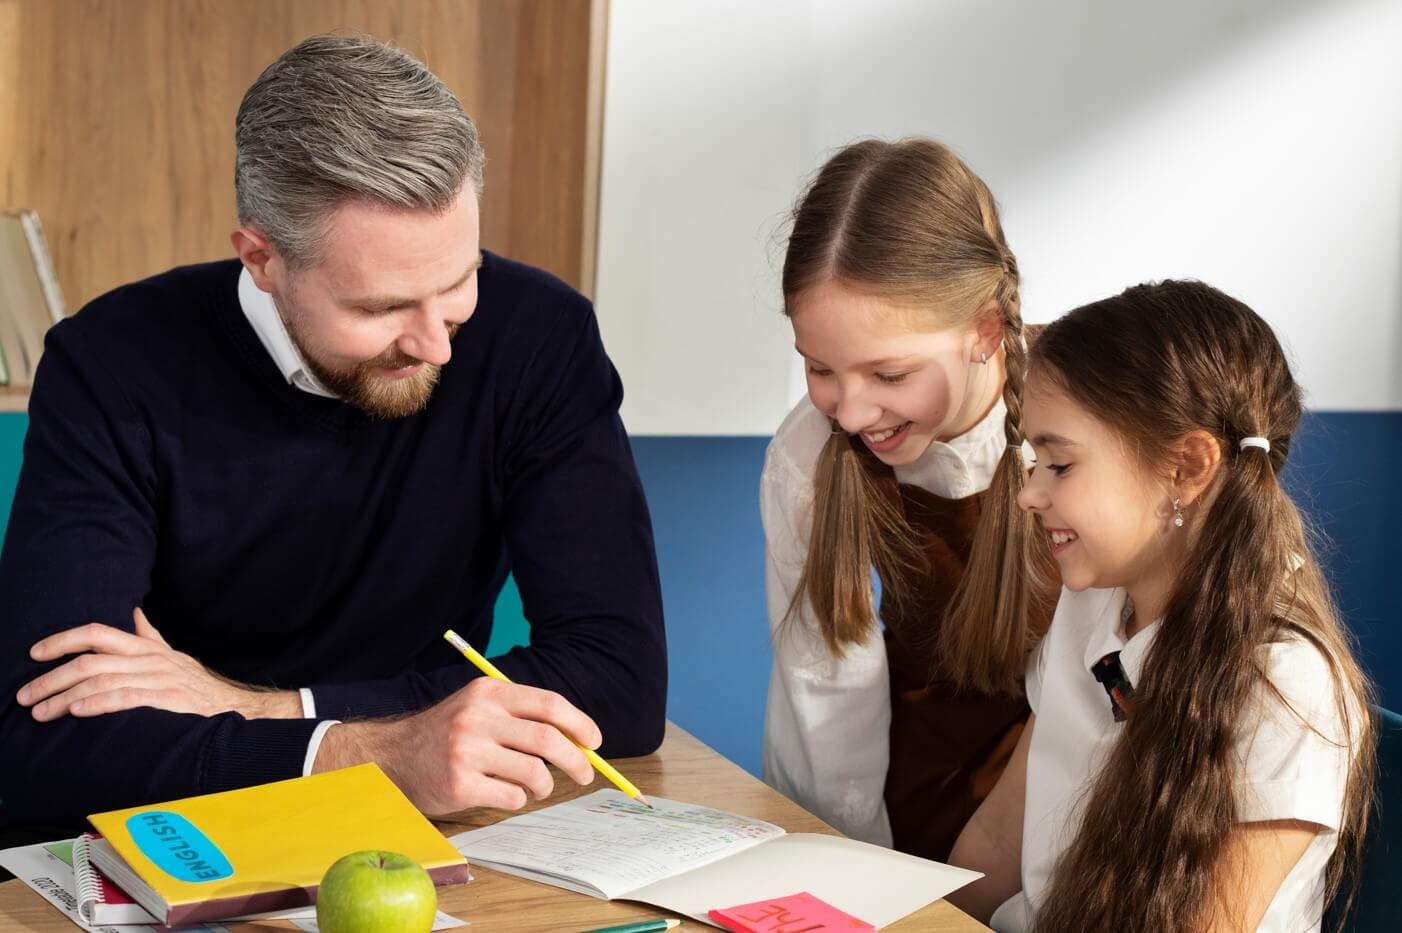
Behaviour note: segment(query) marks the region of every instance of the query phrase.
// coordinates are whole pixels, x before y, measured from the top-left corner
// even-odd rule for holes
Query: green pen
[[[624,925],[585,931],[583,933],[657,933],[661,931],[669,930],[681,925],[682,921],[678,919],[654,919]]]

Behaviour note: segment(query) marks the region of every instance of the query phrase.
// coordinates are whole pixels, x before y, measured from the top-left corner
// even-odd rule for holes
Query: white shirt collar
[[[1092,670],[1096,663],[1107,654],[1118,651],[1120,664],[1131,685],[1137,685],[1142,672],[1143,662],[1158,630],[1162,619],[1157,619],[1137,632],[1130,639],[1125,638],[1125,611],[1127,592],[1122,588],[1116,588],[1114,597],[1107,602],[1087,643],[1083,663],[1088,671]]]
[[[917,460],[910,464],[896,467],[894,471],[898,482],[920,487],[948,499],[961,499],[988,488],[1006,447],[1005,427],[1006,407],[1001,394],[986,416],[967,432],[946,442],[935,440]]]
[[[303,357],[291,338],[270,294],[262,291],[254,283],[248,270],[244,268],[241,272],[238,284],[238,298],[243,312],[263,345],[289,384],[305,392],[329,398],[340,398],[323,384],[307,366]]]

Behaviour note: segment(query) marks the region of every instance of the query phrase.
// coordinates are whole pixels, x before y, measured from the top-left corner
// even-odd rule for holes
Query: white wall
[[[981,0],[666,0],[611,0],[597,298],[606,344],[625,379],[624,421],[634,434],[768,434],[801,392],[801,375],[777,292],[785,212],[830,149],[862,136],[932,135],[954,146],[987,181],[1003,205],[1005,229],[1023,271],[1026,318],[1037,322],[1146,278],[1199,277],[1253,304],[1283,335],[1314,409],[1402,409],[1402,231],[1402,4],[1391,0],[1188,0],[1173,4],[1127,4],[1111,0],[1012,3]]]

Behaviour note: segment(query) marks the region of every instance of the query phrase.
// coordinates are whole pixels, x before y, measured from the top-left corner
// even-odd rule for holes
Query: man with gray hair
[[[247,92],[237,117],[237,259],[177,269],[106,294],[51,330],[31,399],[25,459],[0,566],[4,704],[0,709],[0,829],[76,828],[88,812],[222,790],[375,760],[425,813],[445,814],[473,806],[517,807],[552,790],[547,761],[583,784],[593,773],[575,742],[621,756],[651,752],[662,740],[667,673],[660,594],[648,514],[618,411],[622,391],[588,301],[549,275],[480,250],[478,207],[484,160],[474,127],[451,92],[416,59],[369,39],[322,36],[303,41],[270,66]],[[513,571],[531,624],[531,642],[495,659],[515,685],[481,678],[441,638],[450,627],[484,650],[497,593]]]

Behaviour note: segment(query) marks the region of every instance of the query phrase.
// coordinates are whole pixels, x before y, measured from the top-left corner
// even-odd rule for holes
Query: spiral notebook
[[[79,914],[91,925],[156,924],[157,920],[92,864],[92,845],[102,843],[99,836],[85,833],[74,840],[72,852],[74,875]]]

